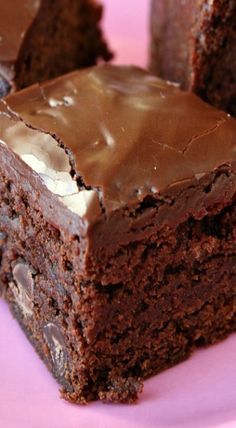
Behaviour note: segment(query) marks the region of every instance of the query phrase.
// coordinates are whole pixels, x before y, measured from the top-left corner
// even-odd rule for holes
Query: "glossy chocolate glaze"
[[[12,63],[17,59],[20,48],[25,35],[29,28],[32,24],[34,19],[36,16],[41,4],[41,0],[10,0],[6,1],[1,1],[0,14],[0,54],[1,62]]]
[[[38,173],[50,191],[57,195],[72,211],[82,217],[88,217],[88,213],[96,212],[99,201],[104,211],[108,213],[129,204],[139,203],[149,194],[157,195],[168,189],[175,188],[180,183],[197,182],[205,175],[225,164],[229,165],[236,160],[236,121],[228,115],[209,106],[192,94],[183,92],[178,87],[152,76],[140,69],[133,67],[119,67],[106,65],[72,73],[43,84],[33,86],[13,95],[8,96],[1,104],[0,111],[9,113],[0,114],[0,140],[8,146]]]

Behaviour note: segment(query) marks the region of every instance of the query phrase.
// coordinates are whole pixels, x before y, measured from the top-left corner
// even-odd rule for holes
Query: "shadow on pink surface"
[[[187,361],[146,381],[143,393],[137,405],[107,405],[100,403],[92,403],[87,406],[76,406],[59,399],[58,387],[24,336],[16,322],[11,316],[5,303],[0,302],[0,341],[1,345],[0,360],[0,427],[5,428],[72,428],[76,427],[117,428],[134,428],[161,427],[172,428],[176,427],[185,428],[236,427],[236,366],[235,362],[236,348],[236,335],[233,335],[222,343],[197,352]]]

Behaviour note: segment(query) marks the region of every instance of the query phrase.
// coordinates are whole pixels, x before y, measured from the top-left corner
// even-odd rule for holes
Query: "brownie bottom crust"
[[[12,311],[40,356],[61,385],[63,397],[74,402],[83,403],[96,399],[114,402],[134,402],[142,389],[142,380],[187,358],[195,348],[221,340],[236,329],[235,304],[236,265],[235,242],[236,211],[234,199],[225,206],[216,207],[206,216],[200,220],[190,218],[174,230],[166,226],[147,239],[131,243],[120,249],[126,258],[128,252],[133,254],[133,267],[127,281],[105,286],[98,282],[76,276],[76,260],[72,259],[79,242],[63,235],[46,221],[42,213],[37,210],[31,200],[31,193],[25,191],[0,168],[0,288]]]

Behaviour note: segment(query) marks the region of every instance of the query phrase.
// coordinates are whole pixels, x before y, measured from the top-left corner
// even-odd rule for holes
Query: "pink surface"
[[[229,339],[208,349],[198,351],[187,361],[145,382],[144,392],[136,406],[115,405],[104,405],[100,403],[93,403],[87,406],[75,406],[58,399],[58,386],[52,378],[25,338],[17,324],[12,318],[5,304],[0,301],[0,428],[153,428],[196,428],[225,427],[236,428],[236,335],[232,335]],[[110,38],[112,47],[118,54],[116,62],[144,65],[147,63],[147,51],[148,37],[147,33],[148,11],[148,0],[106,0],[107,8],[105,26],[106,32]]]
[[[116,54],[115,63],[122,64],[133,64],[142,66],[146,66],[148,62],[148,47],[149,37],[148,33],[149,17],[149,0],[103,0],[103,2],[106,6],[104,24],[106,34],[112,49]]]

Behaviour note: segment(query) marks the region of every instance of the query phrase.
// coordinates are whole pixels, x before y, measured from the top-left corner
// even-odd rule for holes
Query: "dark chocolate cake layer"
[[[236,116],[236,0],[190,0],[186,1],[178,0],[152,0],[151,17],[151,70],[163,78],[180,83],[182,88],[194,91],[205,100],[217,106]]]
[[[102,7],[94,0],[59,0],[55,1],[45,0],[12,0],[8,1],[1,1],[0,6],[0,97],[6,95],[9,91],[13,91],[50,78],[54,77],[81,67],[86,67],[95,64],[99,59],[106,60],[110,59],[111,55],[102,36],[100,25],[102,14]]]
[[[73,73],[44,84],[36,85],[8,97],[0,102],[0,224],[1,266],[0,273],[2,293],[37,351],[63,387],[63,397],[76,402],[85,402],[94,399],[117,402],[133,402],[142,388],[142,379],[183,360],[198,346],[210,344],[226,336],[236,328],[235,304],[236,216],[235,202],[236,188],[236,122],[230,116],[207,105],[191,93],[185,93],[174,86],[133,67],[101,66]]]

